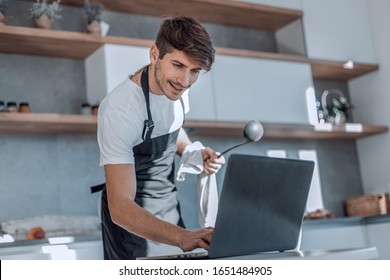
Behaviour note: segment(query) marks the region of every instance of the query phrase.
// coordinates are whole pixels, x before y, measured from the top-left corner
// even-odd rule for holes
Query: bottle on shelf
[[[19,111],[17,112],[24,113],[28,113],[32,112],[30,110],[29,103],[27,102],[20,102],[19,107]]]
[[[5,112],[6,111],[6,107],[4,101],[1,101],[0,99],[0,112]]]
[[[91,107],[89,103],[86,102],[81,104],[81,108],[80,113],[83,115],[91,115]]]
[[[9,101],[8,103],[7,101],[7,112],[11,112],[14,113],[18,112],[17,103],[13,101]]]

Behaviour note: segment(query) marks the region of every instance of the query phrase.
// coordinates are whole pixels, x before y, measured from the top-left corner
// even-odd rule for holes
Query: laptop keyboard
[[[136,258],[139,260],[176,260],[195,259],[208,259],[208,253],[206,252],[190,252],[188,253],[176,254],[170,255],[156,256],[152,257],[148,257]]]

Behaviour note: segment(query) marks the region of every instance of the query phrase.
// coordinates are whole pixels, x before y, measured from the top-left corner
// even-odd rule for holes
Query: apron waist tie
[[[103,191],[104,187],[105,187],[106,183],[102,183],[104,184],[101,184],[93,186],[90,187],[91,191],[91,193],[95,193],[101,191]]]

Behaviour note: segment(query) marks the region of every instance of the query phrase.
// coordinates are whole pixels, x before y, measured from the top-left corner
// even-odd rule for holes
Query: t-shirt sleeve
[[[186,114],[190,111],[189,96],[189,90],[187,90],[183,93],[182,98],[184,105],[184,114]]]
[[[129,117],[120,112],[104,112],[104,115],[99,116],[98,125],[98,142],[100,150],[100,165],[102,166],[108,164],[134,164],[133,146],[139,133],[139,129]]]

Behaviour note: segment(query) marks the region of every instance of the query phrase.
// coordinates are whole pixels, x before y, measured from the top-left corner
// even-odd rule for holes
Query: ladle
[[[244,142],[243,142],[228,149],[222,152],[218,157],[218,158],[235,148],[239,147],[248,143],[255,142],[259,141],[262,137],[264,133],[264,129],[260,122],[256,120],[249,120],[251,121],[247,122],[245,126],[243,131],[243,135],[245,139]]]

